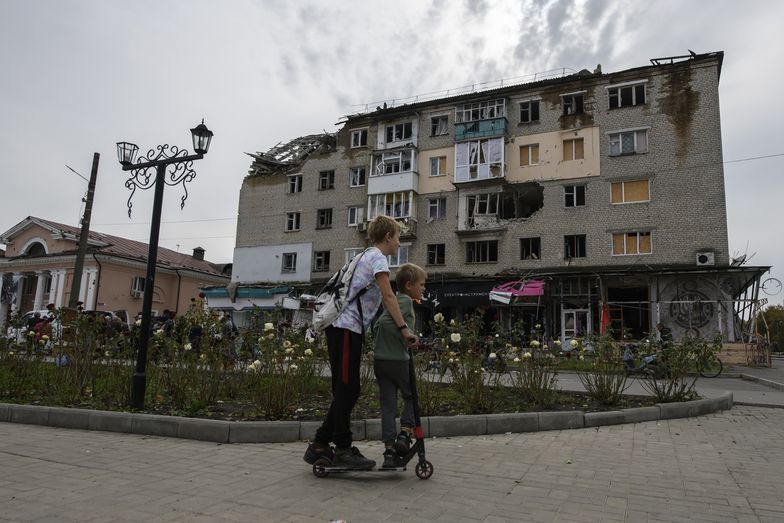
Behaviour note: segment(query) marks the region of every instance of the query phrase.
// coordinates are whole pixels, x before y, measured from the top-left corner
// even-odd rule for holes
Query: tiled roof
[[[88,248],[89,251],[126,258],[147,261],[148,244],[129,239],[102,233],[95,231],[89,231],[89,240],[107,245]],[[157,266],[175,269],[186,269],[219,276],[225,276],[216,265],[204,260],[199,260],[188,254],[181,253],[159,246],[157,254]],[[35,217],[28,217],[52,229],[61,231],[66,234],[73,235],[78,239],[81,232],[80,228]]]

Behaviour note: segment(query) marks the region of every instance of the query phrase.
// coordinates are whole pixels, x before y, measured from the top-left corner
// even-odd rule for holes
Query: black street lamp
[[[188,196],[186,183],[192,180],[196,175],[192,168],[193,161],[200,159],[208,152],[213,133],[202,123],[191,129],[195,154],[189,156],[187,150],[165,144],[149,150],[146,156],[142,156],[134,163],[138,149],[137,145],[127,142],[117,142],[118,159],[124,171],[131,171],[131,175],[124,185],[132,191],[127,203],[129,218],[132,211],[132,199],[136,189],[144,190],[155,187],[153,208],[145,282],[142,315],[135,372],[132,377],[131,394],[131,406],[136,409],[143,410],[145,397],[147,352],[150,334],[152,305],[155,278],[163,193],[165,185],[182,185],[184,194],[181,198],[181,210]]]

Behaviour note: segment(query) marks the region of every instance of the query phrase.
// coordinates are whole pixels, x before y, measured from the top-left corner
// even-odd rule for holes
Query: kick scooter
[[[433,473],[433,464],[426,459],[425,454],[424,432],[422,428],[415,374],[413,350],[409,347],[409,373],[411,385],[415,425],[414,431],[415,441],[406,455],[396,457],[395,467],[370,469],[365,471],[347,468],[333,465],[329,458],[321,457],[313,464],[313,474],[317,477],[322,478],[327,476],[331,473],[356,472],[367,472],[371,471],[384,472],[405,471],[407,464],[417,455],[418,461],[415,467],[416,476],[423,480],[429,479]]]

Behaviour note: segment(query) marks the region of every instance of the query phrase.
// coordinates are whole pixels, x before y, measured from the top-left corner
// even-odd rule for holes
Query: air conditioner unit
[[[143,292],[139,290],[131,290],[130,295],[134,298],[139,298],[142,296]]]
[[[366,232],[367,228],[367,223],[365,222],[361,222],[357,223],[357,231],[360,232]]]
[[[711,251],[704,251],[702,252],[697,252],[695,256],[696,266],[711,266],[715,265],[715,253]]]

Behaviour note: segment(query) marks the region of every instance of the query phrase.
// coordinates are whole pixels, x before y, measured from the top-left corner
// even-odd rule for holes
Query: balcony
[[[502,136],[506,134],[507,128],[507,121],[506,117],[497,117],[497,118],[458,123],[455,124],[455,141]]]
[[[388,174],[369,176],[367,183],[367,194],[371,195],[407,191],[418,192],[418,181],[419,177],[418,172],[412,170]]]

